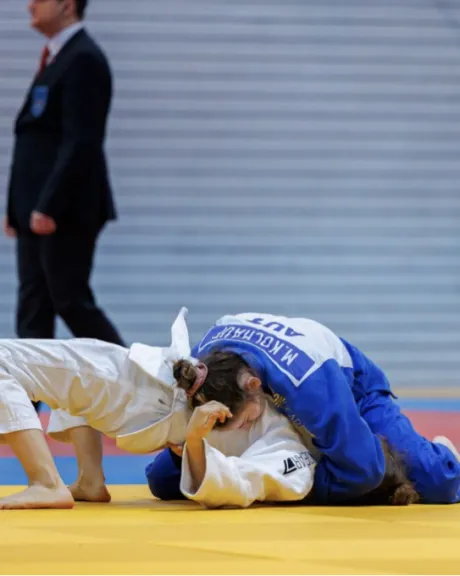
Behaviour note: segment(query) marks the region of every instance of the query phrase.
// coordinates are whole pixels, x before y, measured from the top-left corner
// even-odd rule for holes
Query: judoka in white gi
[[[70,508],[76,499],[104,501],[110,498],[105,488],[101,464],[102,450],[99,432],[116,439],[116,444],[122,449],[136,453],[153,452],[171,443],[183,441],[190,414],[185,393],[176,386],[171,367],[173,361],[191,355],[185,316],[186,310],[182,309],[172,328],[172,345],[168,348],[158,348],[135,344],[129,349],[95,340],[80,339],[66,340],[0,340],[0,441],[8,443],[20,461],[28,477],[29,487],[21,493],[0,499],[0,509],[31,508]],[[40,421],[30,401],[43,401],[56,411],[51,414],[48,433],[57,439],[74,442],[78,461],[84,465],[85,473],[69,490],[60,477],[45,439]],[[91,478],[91,482],[85,484],[84,478]]]
[[[0,340],[0,441],[10,444],[28,476],[29,486],[25,491],[0,500],[0,509],[43,508],[71,508],[75,500],[110,501],[104,481],[100,432],[115,439],[119,448],[136,453],[146,453],[186,441],[183,482],[184,494],[208,507],[229,505],[246,507],[256,500],[286,501],[303,499],[312,487],[315,462],[286,418],[267,405],[260,394],[256,400],[242,392],[233,400],[227,395],[230,405],[239,409],[234,417],[222,403],[207,403],[191,413],[186,396],[199,391],[199,378],[187,393],[177,385],[175,375],[185,389],[180,368],[173,376],[173,365],[200,373],[200,365],[182,359],[191,357],[185,316],[186,310],[182,309],[172,328],[172,345],[168,348],[157,348],[136,344],[129,349],[94,340]],[[52,408],[48,432],[54,439],[74,442],[79,468],[79,479],[68,489],[60,477],[46,442],[40,421],[30,401],[43,401]],[[204,440],[218,419],[231,421],[227,431],[213,431],[210,441]]]

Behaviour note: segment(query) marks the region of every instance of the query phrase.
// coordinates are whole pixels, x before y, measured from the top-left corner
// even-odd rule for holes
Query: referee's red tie
[[[50,50],[48,46],[49,45],[45,45],[42,52],[40,62],[39,71],[37,72],[41,73],[44,70],[47,65],[50,54]]]

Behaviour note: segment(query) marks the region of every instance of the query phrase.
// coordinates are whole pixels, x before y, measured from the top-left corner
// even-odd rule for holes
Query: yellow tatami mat
[[[0,511],[0,574],[326,574],[456,574],[460,573],[460,506],[414,506],[407,508],[361,508],[262,507],[245,510],[204,511],[192,503],[167,503],[150,500],[147,488],[140,486],[118,486],[110,488],[115,500],[109,505],[79,504],[72,511]],[[1,496],[16,491],[19,487],[0,487]]]

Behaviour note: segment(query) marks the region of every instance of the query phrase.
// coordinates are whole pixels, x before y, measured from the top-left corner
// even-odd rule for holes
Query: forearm
[[[188,439],[185,446],[187,451],[189,468],[192,482],[192,487],[194,492],[198,491],[206,475],[206,456],[204,443],[203,439],[199,438],[197,439]]]
[[[186,445],[182,464],[181,491],[183,495],[207,508],[216,508],[227,506],[246,508],[256,501],[291,501],[302,500],[310,491],[313,481],[315,463],[307,454],[301,444],[291,445],[284,449],[278,442],[267,446],[265,437],[260,442],[256,441],[242,457],[228,457],[205,442],[202,447],[205,453],[205,469],[199,470],[197,474],[192,467],[190,455],[190,448]],[[296,467],[286,474],[286,465]],[[198,474],[201,481],[199,485],[195,484]]]

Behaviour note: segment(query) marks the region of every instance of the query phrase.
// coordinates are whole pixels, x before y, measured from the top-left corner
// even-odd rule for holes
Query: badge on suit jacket
[[[30,110],[32,115],[36,118],[40,117],[43,113],[45,111],[48,99],[49,87],[44,85],[35,85],[32,90],[32,94]]]

